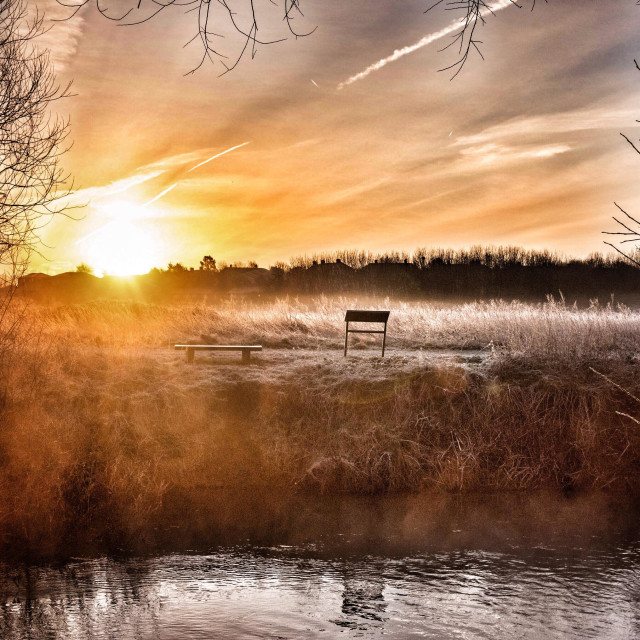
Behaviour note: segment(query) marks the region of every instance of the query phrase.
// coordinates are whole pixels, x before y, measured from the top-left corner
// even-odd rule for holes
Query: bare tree
[[[34,41],[43,31],[43,16],[37,13],[30,19],[25,0],[0,0],[0,292],[0,359],[9,353],[8,346],[13,343],[23,315],[11,305],[17,280],[26,270],[30,256],[39,246],[39,232],[52,216],[64,209],[61,188],[66,180],[59,163],[69,123],[51,115],[50,108],[53,102],[67,95],[67,89],[60,90],[55,80],[48,53],[37,49]]]
[[[26,267],[30,255],[38,246],[40,229],[57,213],[63,209],[61,187],[67,181],[59,162],[68,130],[68,122],[51,115],[51,104],[67,95],[68,87],[61,90],[56,83],[48,52],[39,50],[34,41],[43,31],[43,16],[38,13],[30,19],[25,0],[0,0],[0,284],[13,284]]]

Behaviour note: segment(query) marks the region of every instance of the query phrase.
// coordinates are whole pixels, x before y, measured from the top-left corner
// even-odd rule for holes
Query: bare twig
[[[437,0],[426,9],[425,14],[437,7],[444,7],[444,11],[452,11],[461,14],[458,30],[453,33],[451,42],[440,50],[443,51],[452,48],[457,50],[458,56],[455,62],[440,69],[440,71],[454,70],[451,80],[459,74],[473,52],[477,54],[484,60],[481,50],[482,41],[477,36],[478,28],[484,25],[486,16],[495,14],[497,6],[495,0],[491,2],[484,0]],[[515,7],[522,8],[517,0],[506,0]],[[535,8],[535,0],[533,0],[531,9]]]
[[[593,368],[594,367],[588,367],[591,371],[602,378],[610,384],[640,404],[640,398],[639,398],[623,387],[609,378],[609,377]]]
[[[284,41],[288,35],[297,38],[310,35],[316,29],[298,30],[295,20],[304,17],[301,8],[301,0],[283,0],[280,6],[273,0],[265,0],[260,4],[269,4],[276,7],[281,6],[281,17],[286,26],[286,32],[282,37],[270,38],[259,38],[258,0],[129,0],[130,6],[116,16],[112,15],[101,4],[101,0],[81,0],[76,3],[68,3],[64,0],[57,0],[60,4],[72,10],[68,18],[72,18],[82,9],[94,3],[99,13],[108,20],[119,22],[121,26],[131,26],[143,24],[152,20],[161,13],[171,8],[178,8],[195,16],[195,33],[183,46],[198,42],[201,46],[202,52],[199,61],[187,74],[191,74],[201,68],[206,62],[219,63],[223,68],[221,76],[234,69],[247,54],[252,58],[256,55],[258,46],[274,44]],[[220,49],[221,30],[225,25],[231,26],[234,32],[240,36],[240,42],[235,54],[229,56]]]

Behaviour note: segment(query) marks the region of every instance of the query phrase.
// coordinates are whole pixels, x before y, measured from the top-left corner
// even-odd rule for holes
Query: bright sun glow
[[[117,201],[101,208],[112,220],[85,238],[85,248],[86,260],[94,269],[97,275],[105,274],[122,276],[146,273],[153,267],[159,264],[161,258],[160,251],[161,245],[149,220],[151,213],[149,209]]]

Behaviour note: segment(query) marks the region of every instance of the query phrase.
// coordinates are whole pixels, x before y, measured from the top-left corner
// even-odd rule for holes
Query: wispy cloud
[[[389,183],[392,179],[386,176],[339,190],[333,191],[319,196],[315,199],[318,204],[322,206],[326,206],[335,204],[341,201],[347,200],[371,191]]]
[[[73,192],[67,196],[68,203],[74,205],[90,204],[125,192],[142,184],[163,176],[172,178],[176,181],[146,202],[144,206],[156,201],[177,187],[180,181],[180,176],[187,174],[215,159],[250,143],[246,142],[217,153],[192,167],[187,169],[185,166],[200,159],[207,154],[211,152],[211,148],[203,149],[192,152],[167,157],[155,162],[139,167],[133,175],[112,182],[108,184],[83,188]],[[182,168],[178,171],[176,177],[176,170]]]
[[[149,171],[149,167],[142,167],[138,173],[105,185],[95,186],[79,189],[67,195],[65,204],[73,206],[81,206],[113,196],[123,193],[137,186],[161,176],[164,172],[160,170]]]
[[[194,154],[182,154],[178,156],[170,157],[140,168],[139,173],[103,186],[86,188],[73,193],[69,196],[71,204],[90,203],[100,208],[100,202],[114,195],[120,194],[147,181],[164,176],[173,169],[185,164],[185,160],[194,160]],[[135,217],[148,215],[143,213],[144,209],[169,193],[179,185],[182,178],[179,177],[176,181],[161,191],[143,204],[132,208],[132,212],[127,211],[128,215],[132,215]],[[250,143],[245,142],[215,154],[188,169],[184,169],[178,174],[183,176],[224,155]],[[80,244],[100,233],[114,224],[112,220],[78,239],[75,244]],[[204,154],[202,150],[194,153],[201,158]],[[174,170],[168,175],[176,177]]]
[[[339,84],[336,89],[340,90],[347,86],[364,78],[387,65],[432,43],[456,32],[465,26],[465,20],[457,19],[439,31],[429,34],[414,44],[396,50],[390,55],[370,65],[362,71],[350,77]],[[512,0],[499,0],[480,13],[483,17],[513,5]]]
[[[468,147],[460,151],[463,155],[477,159],[481,165],[494,164],[497,162],[510,162],[518,160],[533,159],[542,159],[565,153],[571,150],[571,147],[565,144],[557,144],[538,146],[532,148],[522,147],[521,148],[491,143],[478,146]]]
[[[551,134],[556,134],[595,130],[616,129],[634,121],[637,116],[637,111],[632,110],[610,109],[605,107],[596,109],[568,111],[529,117],[518,117],[489,127],[475,134],[456,137],[452,144],[456,146],[468,146],[494,143],[499,140],[516,139],[520,140],[534,136],[538,138],[542,138]]]
[[[56,0],[39,0],[35,5],[40,13],[44,13],[45,19],[45,27],[49,30],[37,39],[38,47],[49,50],[51,58],[57,72],[64,71],[75,54],[83,34],[84,20],[79,14],[70,19],[72,11],[69,7],[65,7]]]

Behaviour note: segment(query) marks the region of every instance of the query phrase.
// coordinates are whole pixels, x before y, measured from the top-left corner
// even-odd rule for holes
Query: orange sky
[[[640,10],[633,0],[554,0],[530,10],[508,7],[491,16],[481,34],[486,62],[475,57],[455,80],[436,70],[454,60],[454,52],[439,52],[447,37],[421,47],[348,84],[343,83],[378,61],[445,28],[453,17],[443,11],[424,14],[424,2],[409,0],[306,0],[306,24],[319,27],[313,36],[259,48],[255,60],[245,59],[234,72],[218,78],[221,68],[209,64],[193,75],[184,76],[199,60],[198,44],[181,47],[192,35],[194,19],[175,8],[141,27],[120,27],[100,16],[93,5],[69,22],[57,23],[47,36],[61,80],[73,79],[74,96],[63,105],[71,117],[74,146],[64,163],[75,179],[74,201],[86,204],[77,221],[59,218],[45,230],[46,259],[34,262],[33,270],[67,271],[82,261],[111,272],[141,271],[176,260],[195,267],[204,253],[229,262],[253,259],[263,266],[300,254],[339,248],[412,250],[419,246],[467,246],[473,244],[514,244],[581,255],[603,249],[601,231],[610,227],[614,199],[630,211],[640,212],[639,159],[618,134],[634,135],[635,118],[640,117],[640,75],[632,63],[640,54]],[[239,44],[222,20],[223,49],[231,54]],[[267,13],[260,24],[276,33],[281,26]],[[63,9],[46,0],[45,6],[59,16]],[[239,147],[197,167],[200,163],[232,147]]]

